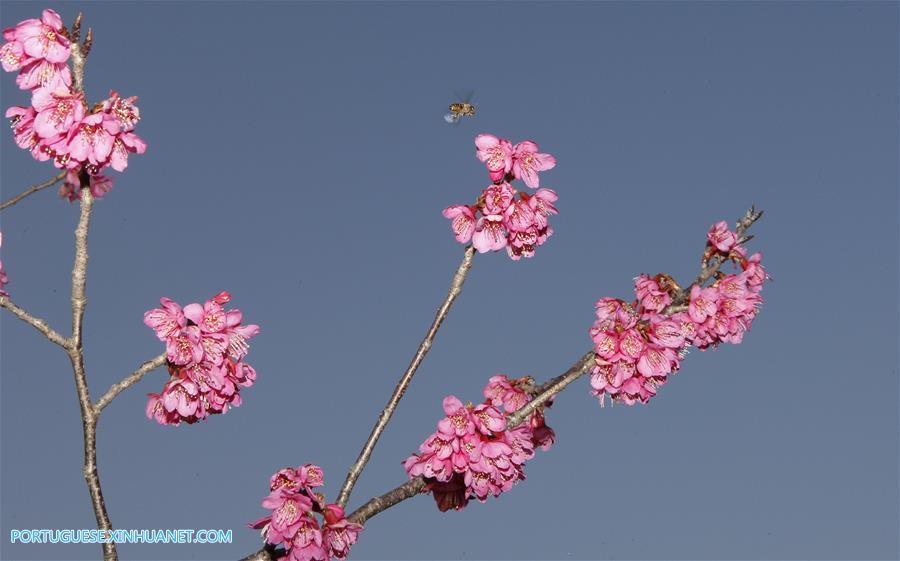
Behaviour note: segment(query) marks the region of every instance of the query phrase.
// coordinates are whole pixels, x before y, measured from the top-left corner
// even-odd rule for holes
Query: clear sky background
[[[228,289],[247,320],[263,327],[247,358],[259,375],[240,408],[192,426],[162,427],[144,418],[145,395],[163,387],[165,371],[153,372],[104,410],[99,429],[99,467],[109,513],[117,528],[233,528],[233,545],[120,545],[121,559],[237,559],[260,546],[258,534],[244,526],[262,515],[269,475],[282,466],[313,462],[323,466],[330,500],[431,320],[463,252],[440,213],[444,206],[471,202],[488,181],[474,155],[473,137],[480,132],[536,141],[559,161],[541,180],[560,194],[554,235],[531,260],[514,263],[503,254],[477,255],[463,292],[352,495],[351,509],[406,480],[401,463],[434,428],[446,394],[477,401],[488,378],[499,372],[545,379],[561,372],[589,348],[594,301],[603,296],[630,297],[636,274],[667,271],[685,283],[695,275],[709,225],[724,218],[732,223],[752,203],[766,210],[750,249],[760,250],[775,281],[766,287],[764,309],[742,345],[691,355],[649,406],[599,408],[585,378],[566,390],[548,416],[559,442],[527,464],[528,480],[500,498],[456,513],[439,513],[429,497],[414,498],[372,519],[353,551],[353,559],[892,559],[898,558],[898,6],[897,2],[700,3],[48,3],[69,23],[80,9],[96,35],[85,78],[91,102],[113,89],[140,98],[139,134],[150,144],[96,206],[91,229],[85,347],[90,387],[94,398],[163,348],[141,318],[164,295],[186,305]],[[82,475],[81,427],[70,366],[64,353],[4,311],[2,325],[2,499],[0,555],[3,559],[94,559],[98,545],[9,545],[10,528],[94,528],[94,521]],[[69,287],[77,209],[47,189],[2,213],[3,257],[15,301],[66,333],[69,329]],[[56,173],[49,164],[35,162],[4,133],[1,140],[3,200]],[[474,89],[478,115],[453,128],[441,119],[456,90]],[[45,4],[2,2],[2,26],[39,15]],[[7,73],[0,89],[3,107],[28,103]]]

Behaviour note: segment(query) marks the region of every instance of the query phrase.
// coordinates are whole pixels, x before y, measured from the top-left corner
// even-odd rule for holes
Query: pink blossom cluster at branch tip
[[[78,172],[83,170],[93,177],[109,166],[120,172],[127,168],[129,153],[145,153],[146,143],[132,131],[140,118],[140,111],[134,104],[136,97],[124,98],[112,90],[109,97],[89,110],[83,94],[73,89],[72,72],[68,65],[72,47],[59,14],[49,9],[44,11],[41,19],[29,19],[3,31],[4,44],[0,48],[0,60],[5,71],[19,71],[17,82],[20,88],[32,92],[31,104],[27,106],[14,106],[7,109],[5,116],[10,119],[16,143],[20,148],[29,150],[34,158],[40,161],[52,160],[55,167],[75,172],[60,191],[60,196],[72,200],[78,198]],[[111,186],[111,180],[103,178],[91,183],[92,192],[106,193]]]
[[[559,213],[554,204],[559,196],[551,189],[542,188],[531,194],[517,191],[509,183],[515,179],[521,178],[530,188],[537,188],[539,184],[537,172],[555,167],[555,159],[551,155],[538,153],[537,143],[526,141],[513,146],[509,141],[487,134],[480,134],[475,140],[477,157],[486,163],[493,184],[484,189],[474,205],[454,205],[443,209],[443,215],[451,221],[451,228],[460,243],[471,243],[479,252],[498,251],[506,247],[509,256],[514,260],[533,256],[536,247],[542,245],[554,232],[549,226],[548,215]]]
[[[595,351],[595,365],[592,370],[591,385],[602,406],[607,395],[613,400],[627,404],[646,403],[679,367],[681,361],[691,346],[704,350],[721,342],[739,343],[758,312],[762,299],[759,295],[763,283],[768,277],[760,263],[760,252],[747,259],[745,249],[737,243],[737,233],[728,230],[726,222],[719,222],[709,230],[707,255],[716,254],[739,265],[742,270],[739,274],[719,273],[709,287],[691,286],[688,310],[669,314],[664,313],[679,290],[669,275],[660,274],[652,278],[643,274],[635,279],[636,300],[630,303],[614,298],[602,298],[596,304],[597,319],[590,331]]]
[[[312,464],[306,464],[297,468],[283,468],[270,477],[270,493],[262,502],[262,507],[272,510],[270,514],[250,524],[251,528],[261,529],[266,543],[285,546],[286,554],[282,559],[290,561],[327,561],[331,559],[345,559],[363,529],[361,525],[347,521],[343,508],[337,504],[325,504],[323,495],[312,490],[324,484],[324,474],[320,467]],[[323,516],[321,525],[315,514]]]
[[[5,290],[5,286],[8,282],[8,276],[4,270],[2,260],[0,260],[0,296],[9,296],[9,293]],[[2,247],[2,232],[0,232],[0,247]]]
[[[524,466],[526,461],[534,456],[534,447],[540,446],[547,451],[555,439],[555,434],[544,422],[543,412],[538,410],[531,414],[526,421],[514,428],[508,428],[505,415],[521,408],[531,399],[522,387],[531,383],[530,377],[510,380],[503,374],[491,378],[484,391],[486,401],[480,405],[464,404],[454,396],[447,396],[442,403],[446,416],[437,424],[437,430],[420,445],[418,454],[414,454],[405,460],[404,467],[410,478],[423,476],[427,484],[422,492],[431,492],[440,511],[462,510],[473,497],[484,503],[490,495],[496,497],[509,490],[519,481],[525,479]]]
[[[231,297],[228,292],[222,292],[201,305],[194,302],[183,308],[168,298],[161,298],[162,307],[147,311],[144,315],[144,323],[155,331],[158,338],[166,343],[167,363],[171,376],[160,394],[149,394],[146,415],[161,424],[179,425],[182,421],[192,424],[213,414],[226,413],[229,407],[241,405],[240,388],[252,386],[256,378],[256,371],[243,360],[249,350],[248,340],[260,331],[257,325],[241,325],[242,315],[239,310],[224,310],[223,305],[229,302]]]
[[[540,153],[538,146],[535,142],[528,140],[514,145],[506,139],[502,139],[490,134],[480,134],[475,138],[476,150],[476,157],[486,164],[491,181],[495,183],[517,179],[523,180],[528,187],[534,189],[539,187],[539,172],[551,169],[556,165],[555,157],[550,154]]]

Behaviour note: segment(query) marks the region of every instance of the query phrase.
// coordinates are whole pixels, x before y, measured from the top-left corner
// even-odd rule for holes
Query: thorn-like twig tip
[[[72,25],[70,40],[77,43],[80,38],[80,31],[83,14],[79,13],[76,17]]]
[[[85,57],[89,54],[92,46],[93,36],[92,32],[92,28],[88,28],[85,40],[83,44],[82,50]]]

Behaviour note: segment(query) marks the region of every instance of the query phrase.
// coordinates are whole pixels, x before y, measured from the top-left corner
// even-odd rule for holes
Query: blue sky
[[[92,102],[113,90],[138,97],[143,119],[136,131],[150,144],[96,206],[91,230],[85,346],[90,387],[95,397],[163,348],[141,319],[165,295],[186,305],[227,289],[249,322],[262,326],[247,358],[259,375],[240,408],[196,426],[161,427],[144,418],[145,394],[161,390],[164,371],[149,375],[105,410],[99,428],[99,466],[111,520],[119,528],[233,528],[233,545],[120,546],[122,559],[236,559],[258,548],[259,536],[244,524],[261,516],[269,475],[282,466],[314,462],[326,470],[326,496],[332,498],[441,301],[462,253],[440,212],[446,205],[469,203],[488,182],[471,141],[480,132],[536,141],[559,161],[541,180],[560,194],[554,235],[531,260],[513,263],[503,254],[478,255],[463,291],[352,496],[351,508],[405,480],[401,463],[435,427],[445,394],[477,401],[488,378],[499,372],[542,379],[559,374],[588,348],[594,301],[603,296],[630,297],[635,275],[665,271],[685,282],[694,277],[710,223],[736,219],[751,203],[767,211],[752,240],[775,280],[762,292],[767,302],[742,345],[689,354],[680,371],[647,406],[599,408],[584,379],[566,390],[548,416],[559,442],[527,464],[528,480],[500,498],[456,513],[439,513],[429,498],[415,498],[372,519],[353,552],[353,559],[883,559],[898,557],[898,4],[889,2],[703,3],[249,3],[48,3],[69,22],[80,9],[96,35],[85,78]],[[90,528],[95,523],[81,473],[81,428],[68,359],[7,312],[0,314],[1,527],[9,528]],[[15,301],[65,331],[76,209],[46,190],[2,213],[3,259]],[[56,172],[22,152],[5,133],[0,141],[0,186],[4,200]],[[8,533],[0,542],[3,559],[93,559],[97,546],[10,545]],[[455,128],[441,120],[455,91],[474,89],[478,114]],[[0,25],[39,15],[44,3],[3,2]],[[3,107],[28,103],[7,74],[0,89]]]

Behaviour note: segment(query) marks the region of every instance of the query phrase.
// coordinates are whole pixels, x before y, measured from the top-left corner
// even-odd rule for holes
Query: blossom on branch
[[[739,237],[723,221],[711,226],[708,235],[708,248],[704,263],[714,252],[725,260],[735,262],[743,270],[738,274],[716,273],[714,282],[705,287],[695,283],[685,295],[668,275],[662,274],[652,277],[641,275],[635,279],[636,300],[632,303],[612,298],[603,298],[596,303],[597,319],[590,331],[595,351],[595,365],[592,370],[591,387],[603,406],[606,396],[624,404],[646,403],[678,368],[683,357],[692,345],[704,350],[721,342],[739,343],[758,312],[762,299],[759,295],[763,283],[768,277],[760,264],[761,254],[757,253],[747,260],[745,248],[735,243]],[[679,295],[687,299],[687,311],[666,312]]]
[[[343,508],[336,504],[325,504],[323,495],[312,490],[324,484],[323,472],[317,465],[307,464],[296,468],[282,468],[270,478],[270,493],[262,502],[263,507],[272,511],[270,514],[250,524],[251,528],[261,529],[266,543],[285,546],[286,559],[293,561],[327,561],[331,559],[345,559],[363,527],[347,521]],[[321,515],[323,520],[321,526],[315,514]]]
[[[29,19],[3,31],[3,38],[6,42],[0,48],[0,61],[6,72],[21,71],[17,83],[21,89],[29,90],[38,87],[56,86],[62,84],[71,85],[71,74],[66,64],[70,54],[70,41],[65,35],[62,19],[55,11],[47,9],[43,11],[41,19]]]
[[[258,325],[241,325],[242,315],[239,310],[225,310],[222,306],[230,301],[230,293],[223,292],[202,304],[191,304],[183,308],[168,298],[161,298],[162,307],[146,311],[143,322],[154,331],[159,339],[166,343],[167,363],[171,377],[160,394],[149,394],[146,415],[161,424],[179,425],[182,421],[190,424],[214,414],[225,413],[229,407],[241,405],[240,388],[252,386],[256,378],[255,370],[248,364],[242,362],[249,349],[247,340],[259,332]]]
[[[19,71],[17,83],[21,89],[31,91],[32,97],[30,106],[14,106],[7,109],[6,117],[11,119],[16,145],[29,151],[39,161],[52,160],[55,167],[98,176],[107,166],[121,172],[127,168],[129,153],[145,153],[147,144],[133,132],[141,113],[134,104],[136,97],[121,97],[114,89],[108,98],[89,109],[82,92],[73,89],[73,75],[68,63],[72,50],[79,47],[70,42],[60,16],[52,10],[45,10],[41,19],[28,19],[3,32],[4,43],[0,48],[0,61],[6,71]],[[59,194],[71,201],[80,198],[80,183],[68,181]],[[91,182],[90,187],[95,195],[108,192],[113,182],[105,177]]]
[[[497,183],[519,179],[523,180],[528,187],[534,189],[539,187],[539,181],[538,172],[552,169],[556,164],[555,157],[550,154],[539,153],[538,145],[534,141],[527,140],[514,145],[506,139],[502,139],[490,134],[480,134],[475,138],[476,150],[476,157],[486,165],[492,182]]]
[[[523,407],[531,399],[526,390],[533,382],[528,377],[511,380],[501,374],[491,378],[484,390],[485,402],[479,405],[464,404],[454,396],[447,396],[442,404],[446,415],[437,425],[438,430],[426,439],[419,448],[419,453],[412,455],[403,463],[409,477],[424,476],[426,483],[423,492],[432,494],[440,511],[462,510],[472,497],[484,503],[490,495],[496,497],[509,490],[519,481],[525,479],[524,464],[534,456],[534,448],[539,445],[545,450],[551,446],[555,438],[553,431],[544,424],[543,407],[530,414],[526,421],[513,428],[508,428],[505,415]]]

